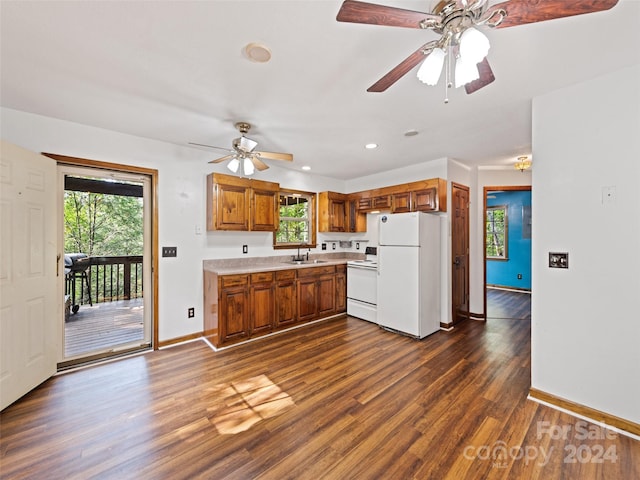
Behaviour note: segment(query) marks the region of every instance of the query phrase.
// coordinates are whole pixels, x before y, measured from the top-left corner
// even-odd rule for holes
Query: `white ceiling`
[[[444,105],[444,84],[432,87],[419,83],[413,70],[384,93],[366,93],[367,88],[423,44],[437,36],[429,31],[336,22],[341,0],[253,1],[75,1],[1,1],[1,105],[11,108],[181,145],[193,142],[229,147],[238,133],[232,124],[241,120],[254,124],[248,136],[259,142],[258,149],[294,153],[293,170],[309,164],[315,174],[347,179],[448,156],[474,165],[504,165],[514,162],[516,156],[531,153],[531,98],[627,66],[640,63],[640,0],[622,0],[610,11],[486,32],[492,44],[488,57],[497,81],[469,96],[460,88],[449,93],[449,103]],[[272,60],[265,64],[251,63],[241,51],[250,42],[264,43],[272,50]],[[376,3],[429,12],[432,1],[372,0]],[[377,150],[364,150],[364,143],[379,143]],[[403,136],[411,128],[420,132],[416,137]],[[211,160],[224,153],[211,150]]]

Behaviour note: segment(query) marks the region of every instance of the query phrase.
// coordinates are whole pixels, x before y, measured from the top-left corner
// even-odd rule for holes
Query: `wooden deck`
[[[144,338],[143,323],[143,298],[102,303],[91,305],[82,305],[76,314],[71,314],[65,324],[65,358],[71,358],[106,350],[119,345],[135,342],[142,342]]]

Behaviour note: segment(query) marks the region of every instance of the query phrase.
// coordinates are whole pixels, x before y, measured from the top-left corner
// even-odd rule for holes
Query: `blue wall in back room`
[[[531,286],[531,238],[523,238],[523,207],[531,205],[531,191],[516,191],[488,192],[487,206],[508,205],[508,260],[486,260],[486,281],[488,285],[495,285],[530,290]],[[522,274],[522,279],[518,279],[518,274]]]

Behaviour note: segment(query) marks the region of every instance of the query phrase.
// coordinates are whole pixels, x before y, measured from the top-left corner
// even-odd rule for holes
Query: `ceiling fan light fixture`
[[[472,27],[465,30],[461,35],[459,49],[460,53],[460,57],[475,64],[481,62],[488,54],[490,47],[490,43],[487,37],[480,31]]]
[[[417,72],[417,76],[420,81],[428,85],[433,86],[437,85],[442,71],[446,53],[442,48],[434,48],[431,52],[425,59]]]
[[[244,158],[243,163],[243,170],[245,175],[253,175],[255,171],[255,168],[251,159],[247,157],[248,158]]]
[[[235,173],[238,171],[240,164],[239,160],[236,158],[232,158],[227,165],[227,168],[234,173]]]
[[[457,88],[475,80],[480,77],[479,71],[477,65],[471,61],[467,60],[462,56],[457,59],[455,67],[455,87]]]

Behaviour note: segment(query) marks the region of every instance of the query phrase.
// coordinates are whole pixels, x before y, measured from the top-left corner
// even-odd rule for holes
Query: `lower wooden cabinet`
[[[295,324],[298,320],[297,294],[296,275],[296,270],[275,271],[276,278],[275,293],[276,308],[275,313],[275,328],[286,327]]]
[[[275,286],[273,282],[274,276],[273,272],[261,272],[251,275],[250,296],[250,304],[249,327],[250,335],[268,333],[272,331],[274,327],[275,297]]]
[[[307,321],[331,315],[335,313],[335,266],[319,267],[302,269],[298,271],[298,317],[300,321]]]
[[[230,275],[232,276],[223,277],[220,283],[219,306],[219,316],[225,320],[220,322],[219,329],[220,342],[223,343],[242,340],[248,338],[250,334],[249,323],[249,298],[247,289],[248,281],[248,275]]]
[[[336,265],[335,286],[335,307],[336,313],[342,313],[346,312],[347,285],[346,278],[347,278],[346,265]]]
[[[326,265],[324,266],[233,275],[222,275],[217,277],[217,282],[209,272],[205,272],[205,334],[218,346],[242,341],[302,322],[314,320],[340,313],[346,312],[346,265]],[[216,299],[208,298],[214,294],[215,282],[217,286]]]

